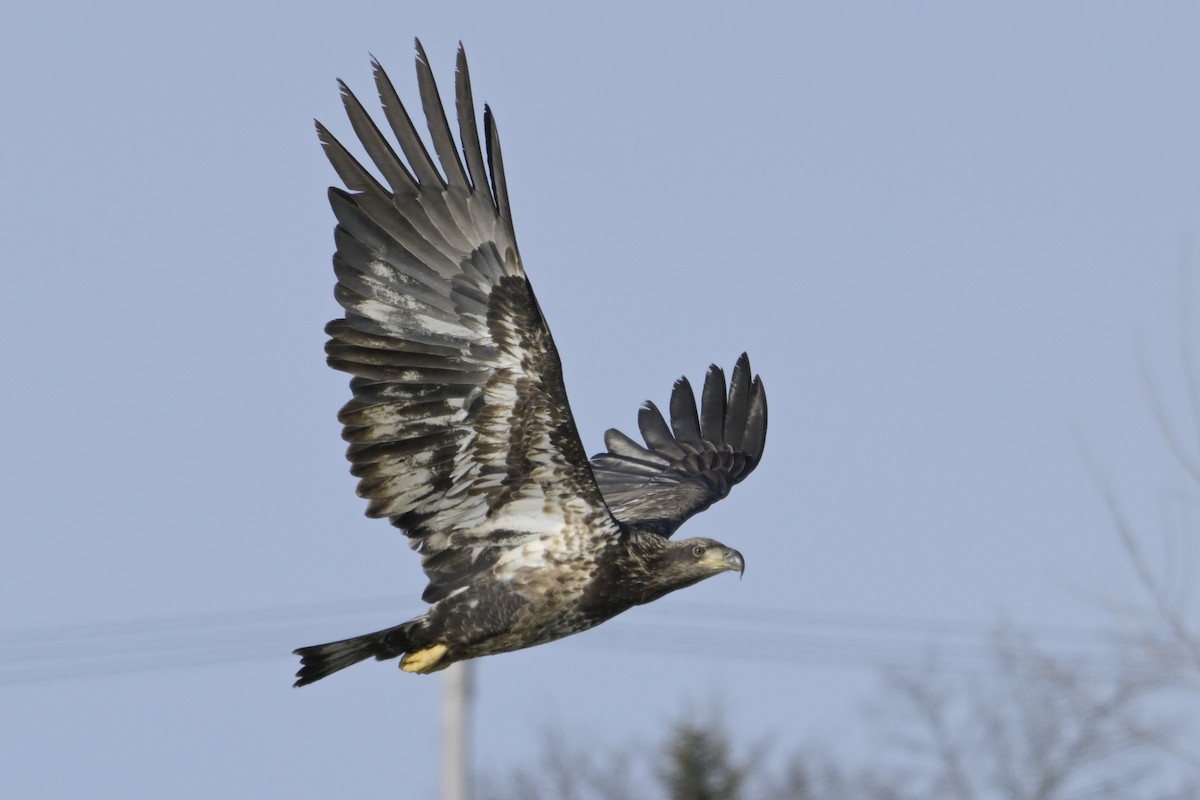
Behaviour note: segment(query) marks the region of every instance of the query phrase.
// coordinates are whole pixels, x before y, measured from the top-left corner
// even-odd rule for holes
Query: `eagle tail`
[[[380,660],[393,658],[413,649],[409,633],[414,626],[415,620],[394,627],[372,633],[324,644],[295,649],[294,654],[301,657],[301,667],[296,674],[295,687],[304,686],[373,656]]]

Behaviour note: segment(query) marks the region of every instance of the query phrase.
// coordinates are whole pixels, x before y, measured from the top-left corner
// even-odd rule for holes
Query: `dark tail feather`
[[[402,625],[376,632],[339,641],[297,649],[293,653],[301,657],[302,666],[296,674],[295,687],[304,686],[373,656],[381,660],[396,657],[412,649],[409,641],[408,630],[413,623],[407,622]]]

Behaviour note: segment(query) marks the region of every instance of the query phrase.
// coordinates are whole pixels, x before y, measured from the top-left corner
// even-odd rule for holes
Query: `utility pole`
[[[442,691],[441,790],[441,800],[470,800],[470,764],[469,751],[470,729],[470,702],[472,690],[473,661],[463,661],[452,664],[443,672]]]

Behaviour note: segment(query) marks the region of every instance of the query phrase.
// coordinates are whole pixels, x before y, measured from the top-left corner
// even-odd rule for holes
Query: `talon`
[[[438,665],[448,650],[447,646],[443,644],[436,645],[406,654],[401,658],[400,665],[401,670],[413,673],[427,674],[446,667],[450,664]]]

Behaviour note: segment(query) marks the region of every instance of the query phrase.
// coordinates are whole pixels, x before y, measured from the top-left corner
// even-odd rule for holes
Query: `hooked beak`
[[[744,575],[745,564],[743,557],[739,552],[733,549],[728,549],[724,556],[724,564],[731,570],[735,570],[739,572],[739,579]]]

